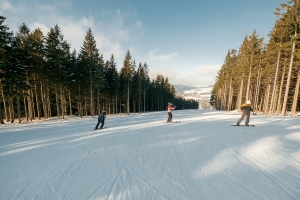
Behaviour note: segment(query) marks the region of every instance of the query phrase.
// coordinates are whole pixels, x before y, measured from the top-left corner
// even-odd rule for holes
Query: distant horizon
[[[178,86],[182,86],[195,87],[213,87],[214,85],[215,84],[207,85],[196,85],[182,84],[173,84],[171,85]]]

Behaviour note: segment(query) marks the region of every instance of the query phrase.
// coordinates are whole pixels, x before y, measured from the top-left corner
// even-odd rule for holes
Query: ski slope
[[[124,116],[107,116],[106,123],[107,129],[92,131],[96,124],[98,117],[79,118],[75,117],[64,120],[55,119],[42,122],[36,122],[17,124],[0,125],[0,200],[31,199],[79,199],[116,200],[120,199],[139,200],[162,200],[235,199],[242,200],[276,199],[281,200],[300,199],[300,118],[255,116],[251,115],[250,122],[257,127],[238,127],[229,125],[236,122],[240,115],[235,112],[224,112],[208,110],[174,110],[173,115],[173,121],[178,120],[182,123],[166,124],[167,112],[157,112]]]

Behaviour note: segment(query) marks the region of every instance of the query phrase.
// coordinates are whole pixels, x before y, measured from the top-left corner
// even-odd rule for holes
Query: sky
[[[0,14],[8,18],[5,22],[14,33],[23,22],[32,30],[39,27],[45,35],[56,24],[60,27],[65,39],[78,53],[87,31],[91,27],[100,54],[103,54],[105,60],[109,59],[112,54],[115,56],[118,69],[122,67],[125,54],[128,49],[136,63],[148,63],[150,79],[155,79],[158,73],[168,78],[170,83],[174,85],[180,84],[197,86],[204,85],[213,85],[218,71],[224,62],[225,57],[229,49],[238,49],[246,35],[251,35],[255,29],[259,37],[267,38],[274,25],[276,18],[273,12],[278,8],[280,3],[287,3],[287,0],[228,0],[224,1],[192,0],[185,1],[171,0],[91,0],[87,1],[73,0],[33,0],[29,1],[23,0],[0,0]]]

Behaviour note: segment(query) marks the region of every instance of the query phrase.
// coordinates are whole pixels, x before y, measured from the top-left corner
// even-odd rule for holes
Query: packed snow
[[[97,117],[54,119],[41,122],[34,122],[18,124],[0,125],[0,200],[21,199],[92,199],[114,200],[118,199],[141,200],[148,200],[164,199],[168,200],[229,199],[254,199],[276,199],[281,200],[300,199],[300,118],[259,116],[251,115],[250,121],[255,127],[233,126],[240,116],[236,111],[232,112],[207,110],[174,110],[172,119],[181,123],[166,124],[167,112],[157,112],[107,117],[105,123],[108,128],[96,131],[92,131],[97,123]]]

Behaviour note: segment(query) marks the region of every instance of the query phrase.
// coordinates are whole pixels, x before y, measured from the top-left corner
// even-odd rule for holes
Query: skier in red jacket
[[[167,107],[168,111],[168,119],[166,123],[171,123],[172,121],[172,110],[173,110],[177,107],[175,106],[171,103],[169,101],[168,105],[168,109]]]

